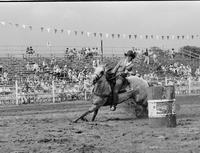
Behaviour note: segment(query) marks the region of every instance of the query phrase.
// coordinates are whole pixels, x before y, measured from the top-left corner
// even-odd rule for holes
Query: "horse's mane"
[[[99,75],[101,72],[103,75],[100,80],[102,81],[97,81],[97,82],[94,86],[94,91],[93,89],[94,94],[101,96],[107,96],[111,93],[111,89],[110,85],[108,81],[109,74],[111,73],[111,69],[108,70],[110,71],[106,70],[105,65],[99,65],[99,66],[95,68],[95,72],[93,72]]]

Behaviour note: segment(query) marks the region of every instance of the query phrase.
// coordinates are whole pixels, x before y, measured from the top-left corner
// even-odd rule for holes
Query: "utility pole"
[[[103,63],[103,40],[101,40],[101,60]]]

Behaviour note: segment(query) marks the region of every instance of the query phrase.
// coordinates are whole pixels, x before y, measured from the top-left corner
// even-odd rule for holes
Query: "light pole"
[[[101,60],[103,63],[103,40],[101,40]]]

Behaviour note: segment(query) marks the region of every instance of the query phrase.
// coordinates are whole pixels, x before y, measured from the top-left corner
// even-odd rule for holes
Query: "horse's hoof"
[[[79,120],[76,120],[72,121],[72,123],[77,123],[78,121]]]
[[[81,118],[82,121],[89,122],[86,118]]]

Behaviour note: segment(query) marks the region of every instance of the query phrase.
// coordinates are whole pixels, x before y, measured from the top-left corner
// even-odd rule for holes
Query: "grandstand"
[[[12,78],[17,75],[19,77],[25,77],[30,73],[26,68],[27,63],[31,63],[32,64],[37,63],[41,68],[42,62],[45,60],[49,64],[52,58],[56,59],[56,64],[58,64],[61,68],[65,65],[72,69],[77,69],[77,71],[81,71],[86,67],[91,70],[92,68],[91,64],[93,60],[96,60],[97,58],[101,59],[99,53],[94,56],[93,55],[87,58],[81,58],[76,55],[78,54],[74,54],[74,55],[70,57],[65,54],[65,49],[70,47],[57,47],[53,47],[55,54],[39,54],[40,50],[39,50],[40,48],[42,53],[45,49],[45,47],[43,46],[33,46],[33,48],[37,48],[37,50],[36,54],[30,55],[29,55],[25,53],[24,54],[22,49],[21,52],[23,54],[11,54],[11,53],[0,57],[0,65],[4,66],[3,67],[3,70],[8,72],[8,78]],[[199,67],[200,59],[199,60],[199,55],[192,53],[192,55],[189,51],[185,50],[181,53],[176,53],[173,59],[171,59],[169,53],[165,51],[160,50],[160,53],[153,49],[153,52],[157,54],[158,58],[158,63],[154,63],[152,56],[150,56],[150,64],[146,65],[143,61],[144,58],[142,53],[138,53],[137,57],[135,61],[135,70],[136,70],[142,75],[149,73],[158,72],[158,74],[163,74],[159,70],[159,66],[168,66],[177,62],[178,62],[184,65],[190,65],[192,69],[192,74],[194,74],[195,70]],[[120,57],[122,57],[124,52],[129,49],[124,47],[125,48],[113,48],[112,50],[120,49],[124,51],[120,54],[110,54],[109,50],[112,48],[105,48],[104,51],[103,59],[105,63],[108,63],[108,65],[114,66]],[[77,51],[81,49],[80,45],[77,49]],[[15,49],[19,51],[19,48]],[[77,48],[75,47],[71,47],[72,48]],[[62,51],[63,53],[61,53],[61,49]],[[58,52],[60,53],[55,53]]]
[[[33,46],[34,49],[37,48],[36,52],[32,54],[25,53],[25,46],[19,55],[10,53],[5,55],[1,55],[0,62],[2,68],[0,84],[2,89],[15,91],[11,95],[11,97],[17,97],[17,103],[28,103],[36,101],[44,102],[45,101],[52,101],[66,100],[66,97],[73,99],[80,99],[80,95],[84,98],[88,97],[83,93],[90,93],[91,91],[90,87],[88,87],[93,69],[93,62],[99,60],[101,61],[103,57],[103,63],[106,63],[110,68],[114,66],[128,49],[129,48],[118,48],[118,49],[124,51],[120,54],[108,54],[107,51],[111,48],[104,48],[104,55],[102,56],[100,51],[98,49],[88,52],[82,47],[63,47],[53,48],[59,53],[51,54],[40,54],[40,48],[36,46]],[[150,82],[159,82],[162,84],[167,82],[166,77],[174,83],[180,86],[181,82],[177,82],[177,80],[188,80],[186,79],[192,76],[194,80],[200,80],[200,73],[196,73],[196,71],[199,67],[200,60],[198,54],[192,54],[187,50],[183,50],[183,52],[178,52],[174,54],[173,59],[167,50],[162,50],[152,46],[151,51],[149,64],[144,63],[144,55],[142,50],[137,51],[137,57],[135,60],[135,64],[134,73],[142,77]],[[154,61],[153,56],[155,53],[157,57],[157,61]],[[73,51],[71,52],[66,52],[66,48]],[[177,91],[177,93],[182,93],[184,92]],[[113,51],[117,49],[113,47]],[[50,100],[46,100],[48,96]],[[52,100],[52,93],[54,98]],[[40,47],[43,49],[46,47]],[[46,62],[46,65],[42,64]],[[199,89],[195,91],[199,92]],[[20,100],[25,102],[19,102]]]

